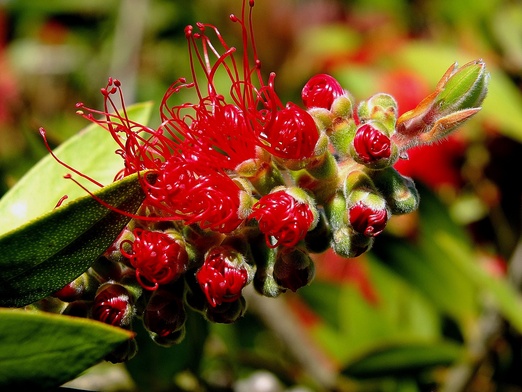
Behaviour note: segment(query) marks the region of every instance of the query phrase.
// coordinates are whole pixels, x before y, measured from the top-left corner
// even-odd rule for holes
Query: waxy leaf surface
[[[47,390],[55,388],[72,379],[102,359],[121,344],[134,336],[133,332],[107,325],[93,320],[15,309],[0,309],[0,378],[0,390],[15,390],[21,388],[20,390]]]
[[[0,237],[0,306],[9,307],[20,307],[36,301],[58,290],[87,270],[90,266],[112,243],[131,218],[106,207],[89,194],[36,219],[15,230]],[[144,198],[138,175],[134,174],[110,185],[97,192],[96,196],[115,208],[133,213],[138,209]]]

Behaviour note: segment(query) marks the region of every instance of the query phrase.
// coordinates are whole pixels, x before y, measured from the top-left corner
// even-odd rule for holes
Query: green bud
[[[300,288],[310,284],[315,275],[315,265],[307,252],[297,248],[287,249],[289,248],[283,248],[278,250],[276,261],[274,266],[273,275],[275,280],[278,285],[285,289],[289,289],[295,292]]]
[[[374,242],[374,237],[369,237],[359,233],[354,232],[350,227],[347,226],[333,232],[331,246],[335,253],[346,258],[353,258],[357,257],[371,249]]]
[[[351,119],[353,116],[353,105],[350,97],[346,95],[343,95],[336,98],[333,102],[331,107],[331,111],[334,117],[338,118],[347,119]]]
[[[418,208],[420,196],[412,179],[401,175],[396,169],[389,167],[389,168],[379,171],[372,172],[372,178],[376,186],[385,198],[388,206],[392,214],[397,215],[409,213],[414,211]]]
[[[490,75],[486,70],[485,64],[481,59],[470,62],[459,68],[456,62],[448,69],[437,85],[435,91],[427,97],[414,109],[401,115],[397,123],[397,131],[394,137],[395,142],[399,145],[402,151],[419,144],[428,144],[443,138],[479,111],[487,92]]]
[[[284,291],[275,280],[273,274],[277,253],[276,249],[267,246],[263,236],[251,239],[251,246],[252,256],[256,265],[255,276],[254,274],[253,285],[257,292],[265,296],[274,298],[278,296]]]
[[[390,136],[392,131],[394,130],[397,119],[398,109],[397,103],[394,97],[385,93],[380,93],[373,95],[369,100],[360,102],[358,109],[358,114],[359,118],[362,123],[373,120],[378,121],[385,125],[388,130],[388,136]]]
[[[327,109],[318,107],[308,109],[308,112],[314,119],[318,129],[320,132],[325,131],[331,127],[334,117],[331,111]]]
[[[349,155],[349,151],[350,145],[354,138],[357,126],[354,119],[339,119],[334,122],[330,130],[326,131],[332,145],[337,153],[341,158],[345,157]]]
[[[304,241],[306,248],[309,252],[316,253],[321,253],[327,250],[330,244],[332,233],[324,212],[324,210],[319,210],[319,219],[317,224],[314,229],[309,231],[305,237]]]

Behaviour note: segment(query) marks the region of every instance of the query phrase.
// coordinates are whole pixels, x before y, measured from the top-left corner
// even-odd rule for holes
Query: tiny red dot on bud
[[[233,22],[237,22],[238,20],[238,18],[233,14],[230,15],[230,20]]]
[[[79,102],[75,104],[75,107],[78,108],[82,108],[84,107],[84,103],[83,102]]]
[[[116,87],[120,87],[121,85],[121,84],[120,80],[116,79],[114,80],[114,84]]]
[[[185,35],[187,38],[191,36],[193,32],[193,26],[191,25],[187,25],[185,28],[184,33],[185,31]]]

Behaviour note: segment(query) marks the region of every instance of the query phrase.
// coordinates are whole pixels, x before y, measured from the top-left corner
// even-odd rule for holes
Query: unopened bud
[[[485,63],[481,60],[474,60],[459,68],[456,62],[448,69],[437,85],[435,91],[418,104],[416,108],[401,115],[397,123],[397,133],[393,136],[402,151],[415,145],[431,143],[444,137],[467,120],[481,109],[481,105],[487,93],[490,76],[486,69]]]

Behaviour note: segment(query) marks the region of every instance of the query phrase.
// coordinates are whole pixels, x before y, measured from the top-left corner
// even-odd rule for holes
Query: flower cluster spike
[[[195,310],[212,322],[231,323],[244,314],[246,307],[243,289],[251,283],[260,295],[276,297],[288,290],[295,291],[312,282],[315,271],[312,254],[330,249],[343,257],[354,258],[369,250],[393,215],[410,213],[418,207],[419,196],[412,180],[400,174],[393,166],[400,159],[406,159],[410,147],[439,140],[479,111],[486,94],[489,76],[481,59],[462,66],[452,65],[431,94],[413,110],[399,117],[397,103],[390,94],[380,93],[357,103],[333,76],[322,73],[311,77],[302,90],[302,104],[282,102],[276,92],[275,73],[263,73],[253,34],[253,0],[244,0],[241,14],[229,17],[238,26],[243,48],[230,47],[214,25],[198,23],[185,29],[191,68],[190,78],[178,78],[166,92],[160,106],[161,126],[154,128],[134,122],[127,116],[120,81],[111,78],[102,90],[106,107],[100,111],[77,104],[78,114],[106,129],[119,146],[117,152],[123,159],[123,169],[114,175],[117,179],[139,172],[145,200],[127,227],[100,259],[83,276],[54,294],[70,305],[77,301],[93,305],[90,316],[107,323],[130,328],[133,318],[140,318],[154,341],[162,345],[175,344],[183,338],[187,309]],[[189,90],[196,94],[196,102],[178,103]]]

